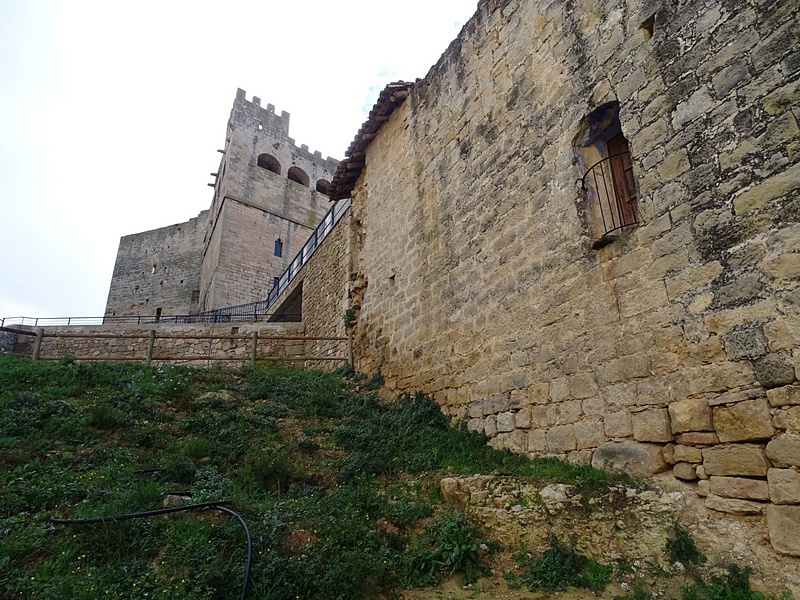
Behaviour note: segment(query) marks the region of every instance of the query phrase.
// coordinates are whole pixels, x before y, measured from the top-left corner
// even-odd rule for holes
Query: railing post
[[[258,341],[259,337],[258,330],[252,332],[252,337],[251,360],[251,364],[254,365],[256,364],[257,356]]]
[[[148,348],[147,349],[146,363],[149,367],[152,364],[153,358],[154,345],[156,337],[156,332],[153,328],[149,332]]]
[[[41,348],[42,341],[44,336],[44,329],[40,327],[37,330],[36,338],[34,344],[33,353],[33,357],[32,357],[34,361],[39,360],[40,356]]]

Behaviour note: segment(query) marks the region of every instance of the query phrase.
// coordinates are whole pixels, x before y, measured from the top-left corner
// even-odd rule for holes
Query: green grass
[[[159,509],[165,495],[180,493],[194,502],[225,501],[245,519],[255,542],[250,598],[260,600],[373,598],[402,585],[429,585],[456,574],[469,583],[483,572],[493,545],[467,515],[449,510],[439,501],[438,482],[443,474],[509,474],[546,482],[558,481],[592,489],[630,480],[554,460],[531,460],[486,446],[486,437],[452,427],[432,400],[420,394],[381,404],[373,393],[380,378],[263,366],[234,369],[149,368],[138,364],[112,363],[36,362],[5,355],[0,356],[0,588],[3,598],[125,598],[238,599],[247,556],[245,537],[237,522],[218,511],[208,510],[90,525],[53,525],[47,518],[83,518],[124,514]],[[602,586],[603,573],[585,568],[581,576],[592,586]]]
[[[370,598],[394,586],[428,584],[457,573],[472,582],[484,567],[480,534],[463,514],[444,512],[438,498],[437,473],[488,472],[559,478],[569,483],[600,485],[611,480],[599,472],[554,461],[532,461],[487,447],[484,437],[449,427],[447,419],[429,398],[418,395],[382,405],[372,394],[381,379],[308,371],[269,366],[237,370],[172,367],[153,368],[121,363],[36,362],[0,355],[0,586],[9,597],[112,598],[238,598],[246,551],[244,535],[235,521],[213,510],[91,525],[52,525],[47,518],[85,518],[154,510],[169,493],[189,494],[192,502],[227,500],[246,520],[256,543],[250,598]]]

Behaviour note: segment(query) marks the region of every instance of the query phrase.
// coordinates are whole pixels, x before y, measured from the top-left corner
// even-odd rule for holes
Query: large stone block
[[[759,382],[766,388],[772,388],[786,385],[794,383],[795,379],[794,366],[791,353],[787,351],[782,351],[768,354],[752,362],[754,372]]]
[[[672,441],[673,437],[670,427],[668,410],[665,408],[656,408],[654,409],[648,409],[637,413],[633,413],[631,417],[634,439],[643,442],[667,442]]]
[[[531,413],[531,427],[536,428],[544,428],[549,427],[555,424],[557,419],[557,408],[553,405],[534,405],[530,407]]]
[[[800,405],[800,385],[788,385],[767,390],[767,397],[771,406],[776,407],[790,405]]]
[[[538,429],[529,432],[528,435],[527,444],[528,452],[534,455],[544,453],[546,450],[546,431],[542,429]]]
[[[699,446],[710,446],[718,444],[720,440],[715,432],[689,432],[676,435],[676,440],[679,444]]]
[[[703,398],[690,398],[669,404],[669,413],[671,429],[672,433],[680,433],[692,431],[713,431],[711,410],[707,401]]]
[[[741,516],[752,515],[758,515],[762,513],[766,505],[755,501],[732,498],[725,498],[709,493],[704,503],[707,508],[717,511]]]
[[[484,433],[484,424],[483,419],[479,418],[475,418],[467,420],[467,430],[473,432]]]
[[[702,463],[702,450],[694,447],[681,445],[675,445],[673,455],[675,462]]]
[[[766,512],[770,541],[774,550],[780,553],[795,556],[800,556],[800,506],[768,505]]]
[[[621,442],[608,442],[597,448],[593,455],[591,463],[595,468],[616,472],[626,473],[635,477],[648,477],[667,470],[669,467],[662,454],[660,445],[643,443],[632,441],[625,441]]]
[[[762,356],[767,353],[767,340],[761,326],[758,323],[746,322],[732,328],[721,336],[722,341],[727,355],[731,360],[750,359],[754,359]]]
[[[710,476],[710,493],[723,497],[762,501],[768,501],[770,498],[767,481],[756,479],[736,477]]]
[[[577,442],[577,449],[595,448],[606,441],[602,423],[597,421],[582,421],[574,424],[574,431]]]
[[[768,443],[766,447],[766,455],[775,467],[784,468],[794,466],[800,466],[800,434],[792,432],[787,432],[777,437]]]
[[[631,413],[627,410],[610,412],[605,415],[604,420],[604,427],[605,435],[609,438],[623,438],[632,435]]]
[[[683,462],[675,464],[672,471],[673,476],[679,479],[687,481],[693,481],[698,478],[696,472],[695,465]]]
[[[503,433],[513,431],[515,428],[515,417],[514,413],[510,412],[505,412],[497,415],[496,419],[497,429],[498,433]]]
[[[667,463],[673,465],[678,462],[675,458],[675,444],[669,443],[662,447],[662,455]]]
[[[547,452],[562,453],[577,449],[577,442],[573,425],[568,425],[554,426],[547,431],[546,438]]]
[[[762,477],[766,476],[769,465],[764,447],[756,444],[725,444],[703,449],[703,465],[705,470],[709,475],[730,476],[749,476]]]
[[[772,422],[774,427],[783,430],[795,432],[800,432],[800,406],[794,406],[787,409],[777,409]]]
[[[515,414],[515,427],[519,429],[526,429],[530,427],[531,423],[531,411],[529,407],[524,407]]]
[[[730,406],[716,406],[713,410],[714,427],[721,442],[750,441],[771,438],[774,434],[774,429],[771,423],[772,417],[766,399],[755,399],[734,404]]]
[[[497,423],[496,418],[493,414],[484,419],[484,432],[486,436],[492,437],[496,436],[498,432],[497,427]]]
[[[768,480],[770,500],[776,504],[800,504],[800,473],[791,469],[781,469],[773,468],[768,470]]]

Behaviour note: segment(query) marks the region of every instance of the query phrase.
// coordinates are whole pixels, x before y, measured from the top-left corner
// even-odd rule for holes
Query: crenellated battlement
[[[304,160],[330,170],[334,170],[338,165],[339,161],[329,156],[323,159],[321,152],[316,150],[311,151],[306,143],[298,146],[294,138],[289,137],[290,113],[283,111],[277,114],[274,104],[267,104],[265,108],[261,106],[261,99],[254,95],[251,102],[247,100],[245,90],[238,88],[229,124],[236,129],[244,129],[252,131],[255,136],[265,136],[271,141],[285,144],[294,157]]]

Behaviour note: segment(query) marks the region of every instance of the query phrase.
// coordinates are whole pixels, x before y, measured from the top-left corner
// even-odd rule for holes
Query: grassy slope
[[[488,448],[483,437],[450,427],[438,407],[423,395],[381,405],[368,390],[357,394],[342,375],[268,367],[237,370],[167,367],[156,369],[130,364],[54,364],[0,355],[0,598],[239,598],[246,555],[244,534],[234,519],[212,510],[93,525],[52,525],[48,517],[77,518],[113,515],[156,509],[170,492],[191,496],[191,503],[224,500],[246,520],[254,539],[250,599],[389,597],[398,586],[431,584],[453,571],[477,575],[485,557],[482,533],[462,514],[449,512],[438,499],[438,482],[444,472],[467,474],[500,472],[597,488],[610,483],[610,476],[586,467],[546,460],[534,461]]]

